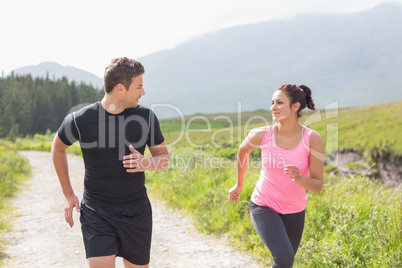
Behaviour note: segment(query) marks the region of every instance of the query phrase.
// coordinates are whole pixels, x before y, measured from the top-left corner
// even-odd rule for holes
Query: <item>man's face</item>
[[[145,93],[143,86],[143,77],[144,76],[140,75],[136,77],[135,77],[126,92],[125,99],[126,108],[134,108],[138,106],[139,100]]]

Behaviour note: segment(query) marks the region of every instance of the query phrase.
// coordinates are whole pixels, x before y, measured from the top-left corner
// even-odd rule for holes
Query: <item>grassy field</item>
[[[2,233],[6,231],[11,227],[9,221],[9,213],[11,208],[8,203],[8,199],[18,190],[21,182],[29,177],[30,173],[30,167],[28,161],[23,157],[17,154],[15,144],[5,140],[0,140],[0,238]],[[3,244],[0,239],[0,262],[1,264],[2,250]]]
[[[199,228],[203,232],[224,235],[242,247],[253,252],[268,264],[272,262],[271,255],[256,233],[250,219],[249,207],[250,197],[259,175],[259,149],[254,150],[246,173],[243,192],[238,203],[234,204],[228,201],[227,191],[235,184],[235,161],[238,145],[252,128],[265,125],[261,117],[266,117],[268,122],[271,120],[267,111],[255,111],[240,116],[233,114],[226,116],[233,121],[223,119],[220,114],[212,115],[197,115],[197,119],[186,118],[184,127],[175,120],[171,126],[169,120],[161,120],[161,126],[168,144],[173,145],[170,150],[172,155],[170,168],[162,172],[147,174],[147,184],[150,192],[160,194],[168,205],[182,209],[188,214],[195,218]],[[295,267],[402,267],[402,190],[393,188],[384,189],[379,182],[360,175],[342,178],[326,174],[324,189],[320,194],[308,193],[309,201],[306,210],[306,224],[302,242],[296,258]],[[351,151],[361,153],[370,163],[380,158],[402,157],[402,144],[399,139],[402,128],[402,120],[400,116],[402,109],[402,101],[372,106],[305,113],[302,122],[320,133],[329,153]],[[181,128],[188,131],[184,134],[176,130]]]
[[[402,133],[402,117],[398,116],[402,113],[402,101],[390,103],[338,110],[319,110],[314,112],[310,111],[305,112],[300,122],[320,133],[326,145],[326,152],[340,151],[352,151],[360,153],[370,160],[376,159],[380,157],[402,157],[402,142],[400,142],[400,133]],[[177,118],[160,120],[160,124],[166,140],[172,150],[176,152],[187,149],[213,151],[219,156],[233,158],[236,154],[238,145],[252,128],[272,123],[270,112],[263,110],[258,110],[253,112],[243,112],[239,114],[198,114],[181,119]],[[37,134],[23,138],[16,138],[16,144],[19,150],[27,150],[50,151],[51,143],[55,133],[48,133],[44,135]],[[78,146],[72,146],[70,153],[81,154]]]
[[[400,115],[402,112],[402,101],[396,102],[362,107],[339,110],[338,116],[329,119],[325,119],[325,113],[322,112],[324,120],[316,123],[310,127],[319,132],[325,141],[335,139],[327,136],[328,132],[332,133],[331,129],[336,123],[338,127],[338,144],[327,144],[327,150],[337,149],[340,151],[354,151],[362,154],[368,159],[375,160],[382,157],[402,157],[402,143],[400,140],[400,135],[402,132],[402,119]]]
[[[15,142],[15,144],[16,148],[20,151],[28,150],[37,151],[41,151],[50,152],[53,139],[56,133],[52,133],[48,130],[47,133],[43,135],[39,134],[36,134],[32,136],[28,136],[24,138],[17,138]],[[67,149],[68,154],[82,155],[82,153],[78,143],[75,143]]]
[[[402,157],[402,143],[399,138],[402,131],[402,117],[398,115],[402,114],[402,101],[390,103],[346,109],[308,111],[304,113],[301,123],[320,133],[326,145],[326,152],[340,151],[353,151],[364,155],[368,160],[383,157]],[[264,125],[264,123],[273,124],[269,111],[258,110],[254,112],[245,112],[240,115],[234,114],[228,114],[221,118],[222,114],[198,115],[196,119],[190,121],[191,117],[184,118],[184,124],[180,124],[180,119],[173,119],[161,120],[161,127],[169,144],[174,143],[175,148],[189,147],[193,143],[199,145],[207,145],[206,150],[212,146],[213,137],[217,145],[230,145],[224,148],[236,147],[252,128]],[[188,140],[184,134],[180,139],[180,129],[189,130]],[[212,137],[219,129],[220,133]],[[233,125],[232,131],[228,130]]]
[[[296,267],[400,267],[402,255],[401,245],[402,237],[402,219],[401,215],[402,191],[393,188],[384,189],[380,184],[365,177],[356,176],[348,178],[326,177],[323,192],[319,194],[308,194],[309,200],[306,210],[306,224],[302,242],[296,258]],[[205,163],[205,159],[188,156],[189,164],[188,170],[173,167],[166,171],[155,173],[147,172],[147,186],[151,192],[162,196],[166,204],[181,209],[196,219],[200,231],[207,233],[224,234],[240,246],[253,252],[268,263],[272,262],[272,258],[253,228],[250,217],[249,208],[250,197],[258,177],[258,169],[249,169],[246,174],[243,192],[237,204],[229,202],[227,192],[233,185],[235,181],[233,163],[228,162],[227,166],[218,167]]]
[[[272,123],[269,111],[260,110],[239,114],[199,114],[181,119],[160,120],[160,124],[171,153],[171,165],[167,170],[155,173],[147,172],[147,186],[150,192],[163,198],[166,205],[178,208],[195,219],[200,231],[225,236],[242,248],[253,252],[268,264],[272,262],[271,255],[256,233],[250,219],[249,207],[250,197],[259,175],[259,149],[253,150],[245,177],[243,192],[237,204],[229,202],[227,192],[235,184],[235,162],[238,145],[252,128]],[[295,267],[402,267],[402,192],[400,188],[383,188],[378,181],[357,174],[346,178],[326,174],[323,192],[319,194],[308,193],[309,200],[306,210],[306,224],[302,242],[296,257]],[[402,101],[392,103],[338,110],[326,110],[305,113],[302,123],[319,132],[323,139],[328,154],[346,151],[353,151],[362,154],[368,161],[373,163],[380,158],[402,157],[402,144],[399,139],[402,129]],[[48,133],[17,140],[16,145],[19,150],[39,150],[50,151],[50,144],[54,134]],[[80,154],[79,146],[71,146],[71,153]]]

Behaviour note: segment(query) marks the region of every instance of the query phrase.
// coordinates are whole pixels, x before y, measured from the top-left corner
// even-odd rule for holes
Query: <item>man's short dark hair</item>
[[[110,93],[116,85],[120,83],[128,89],[133,79],[138,76],[144,74],[145,70],[141,63],[132,59],[129,59],[125,57],[118,57],[120,58],[115,58],[111,60],[110,64],[105,68],[104,79],[104,88],[106,93]]]

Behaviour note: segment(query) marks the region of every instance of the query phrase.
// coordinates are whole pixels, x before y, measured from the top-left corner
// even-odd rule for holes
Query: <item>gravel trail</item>
[[[22,190],[11,202],[15,209],[12,222],[13,230],[4,234],[2,239],[6,240],[8,244],[4,251],[6,256],[3,267],[11,268],[22,267],[88,267],[83,244],[78,213],[74,212],[74,227],[70,228],[63,217],[64,200],[58,180],[52,165],[50,153],[44,152],[23,151],[19,153],[28,158],[32,168],[32,179],[23,183]],[[150,197],[153,209],[153,233],[150,268],[180,267],[236,267],[255,268],[264,266],[251,255],[235,249],[229,245],[230,241],[200,234],[194,228],[190,219],[181,215],[178,211],[165,208],[160,200]],[[76,194],[81,201],[82,194],[84,169],[82,159],[76,156],[68,155],[71,181]],[[124,267],[121,258],[117,258],[116,267]]]

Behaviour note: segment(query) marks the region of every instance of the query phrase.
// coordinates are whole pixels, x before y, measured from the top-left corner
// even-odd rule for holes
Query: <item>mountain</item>
[[[137,59],[145,65],[144,87],[147,95],[141,99],[141,103],[148,106],[159,104],[156,113],[161,117],[177,116],[181,114],[231,112],[236,111],[241,104],[241,110],[269,109],[273,90],[283,84],[306,84],[312,89],[316,107],[323,108],[337,100],[339,107],[353,107],[402,99],[402,5],[395,3],[385,3],[366,11],[344,14],[308,15],[297,16],[291,19],[275,20],[223,29],[185,42],[172,49],[159,52]]]
[[[61,66],[60,64],[53,62],[42,62],[41,64],[28,66],[16,69],[12,71],[15,75],[21,75],[30,74],[34,77],[40,77],[44,78],[48,76],[51,80],[62,78],[64,75],[70,81],[74,81],[77,83],[85,82],[83,83],[90,84],[99,89],[103,89],[103,80],[97,76],[89,72],[70,66]]]
[[[269,109],[273,92],[281,84],[307,84],[312,90],[316,107],[322,109],[326,107],[353,107],[402,100],[402,5],[398,3],[383,3],[369,10],[355,13],[339,14],[304,15],[289,19],[275,20],[233,27],[213,32],[185,42],[170,50],[164,50],[138,59],[145,67],[144,85],[146,93],[139,104],[154,108],[157,115],[162,118],[175,117],[181,114],[232,112],[239,111],[252,111],[258,109]],[[90,73],[71,67],[61,66],[55,63],[46,62],[35,66],[30,66],[14,70],[15,74],[31,73],[32,75],[45,77],[49,72],[49,78],[65,76],[70,80],[81,81],[103,88],[102,79]]]

